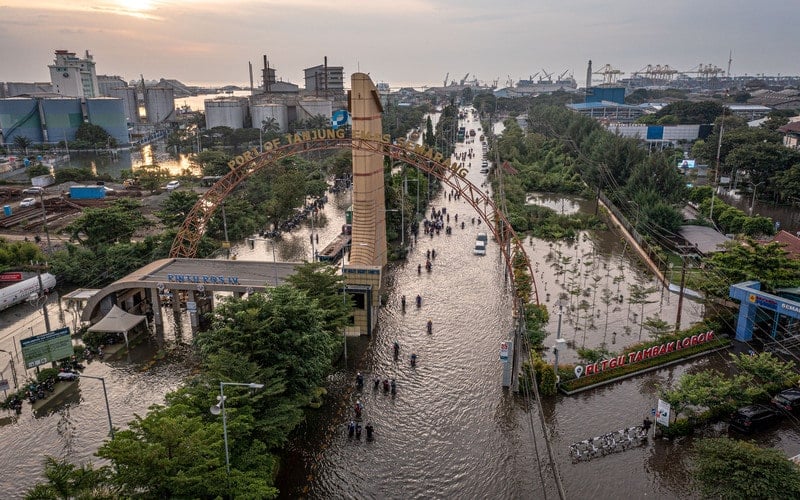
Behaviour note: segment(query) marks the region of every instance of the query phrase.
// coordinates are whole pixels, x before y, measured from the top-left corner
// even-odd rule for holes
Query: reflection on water
[[[594,208],[595,202],[576,197],[564,196],[551,193],[529,193],[526,198],[526,203],[543,206],[551,209],[558,214],[563,215],[575,214],[581,211],[586,212],[591,212]]]
[[[168,169],[170,176],[179,176],[188,171],[193,175],[200,175],[200,169],[194,166],[191,162],[188,154],[181,154],[177,156],[166,151],[166,146],[162,143],[153,143],[129,150],[118,150],[115,154],[97,153],[70,153],[70,162],[57,168],[85,168],[91,170],[94,175],[108,175],[115,179],[120,179],[122,170],[135,170],[144,165],[158,164],[161,168]]]

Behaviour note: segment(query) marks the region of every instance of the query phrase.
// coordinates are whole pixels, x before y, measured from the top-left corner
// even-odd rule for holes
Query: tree
[[[646,329],[652,338],[657,339],[669,334],[672,332],[672,325],[657,316],[649,316],[642,323],[643,328]]]
[[[800,469],[783,455],[779,450],[762,448],[752,443],[734,440],[726,437],[701,439],[695,443],[695,459],[694,464],[695,478],[699,482],[703,495],[708,498],[722,498],[736,500],[746,500],[784,498],[800,498]]]
[[[742,353],[738,355],[731,354],[734,364],[739,370],[752,376],[759,382],[763,390],[768,393],[772,393],[796,384],[798,380],[798,375],[795,369],[795,365],[793,361],[784,362],[768,352],[765,352],[753,355]]]
[[[674,389],[662,393],[662,399],[669,403],[677,417],[685,412],[692,416],[700,410],[707,409],[717,415],[729,414],[737,408],[751,403],[753,399],[762,393],[761,388],[751,386],[752,378],[749,374],[740,374],[732,377],[713,370],[706,370],[696,373],[682,375]]]
[[[701,290],[713,296],[728,300],[729,285],[750,280],[756,280],[761,282],[763,290],[770,292],[778,288],[788,286],[795,286],[800,279],[800,261],[788,258],[787,253],[779,242],[762,244],[748,238],[744,244],[737,242],[728,242],[725,246],[725,251],[716,253],[704,259],[703,264],[709,272],[703,273],[696,284]]]
[[[84,122],[77,129],[75,137],[76,142],[83,143],[88,147],[115,147],[117,143],[116,139],[111,136],[105,129],[98,125]]]
[[[107,467],[95,469],[91,463],[77,466],[65,460],[60,460],[46,456],[44,473],[46,482],[38,484],[26,492],[25,500],[38,500],[83,498],[102,499],[109,499],[117,498],[117,491],[107,483],[111,473]]]
[[[300,264],[295,268],[295,272],[286,280],[299,290],[303,291],[311,298],[316,300],[323,314],[323,326],[331,334],[338,332],[347,324],[352,308],[352,302],[343,300],[342,296],[343,280],[334,267],[321,262]]]
[[[434,134],[431,117],[428,116],[426,121],[425,144],[430,147],[434,147],[436,143],[436,138]]]
[[[272,498],[276,493],[268,474],[259,474],[257,470],[232,467],[229,483],[225,466],[222,423],[220,419],[211,420],[206,407],[202,409],[182,404],[175,404],[167,407],[153,406],[145,417],[138,417],[129,424],[129,429],[117,432],[114,439],[106,442],[97,452],[98,456],[112,461],[115,471],[111,481],[122,490],[122,496],[139,496],[143,493],[149,498],[209,498],[238,497],[246,493],[253,498]],[[231,398],[226,404],[229,439],[240,444],[248,458],[265,450],[262,443],[247,438],[254,420],[249,408],[234,402],[234,394],[231,390]]]
[[[230,300],[216,308],[211,330],[198,334],[196,342],[202,356],[226,350],[262,367],[272,367],[285,373],[287,396],[310,399],[313,390],[322,384],[329,368],[334,346],[341,344],[341,336],[330,333],[324,323],[324,314],[317,301],[308,297],[306,293],[289,286],[272,287],[266,294],[253,294],[242,300]]]
[[[140,184],[144,190],[148,190],[152,193],[156,191],[167,182],[170,177],[169,170],[156,164],[150,165],[143,165],[139,167],[137,171]]]
[[[205,176],[217,176],[227,174],[230,170],[228,163],[233,157],[223,151],[211,149],[207,149],[201,152],[191,155],[190,162],[194,165],[200,168]]]
[[[40,262],[45,260],[44,256],[39,246],[32,242],[24,241],[10,241],[0,238],[0,272],[28,265],[31,262]]]
[[[23,152],[26,157],[28,154],[28,148],[34,143],[31,139],[25,136],[19,135],[14,137],[14,144],[17,148]]]
[[[722,114],[723,108],[720,104],[710,101],[697,102],[685,101],[679,101],[668,104],[654,114],[659,119],[659,123],[664,123],[660,120],[669,116],[675,116],[675,123],[686,124],[709,124],[714,122],[716,118]]]
[[[192,191],[172,191],[168,197],[161,203],[161,210],[156,213],[156,215],[166,227],[176,227],[182,225],[189,213],[196,203],[199,198],[198,194]]]
[[[123,198],[115,201],[111,206],[103,208],[86,208],[77,219],[64,228],[71,233],[71,237],[85,246],[92,247],[109,244],[116,242],[128,242],[136,230],[147,226],[150,222],[142,215],[140,203],[131,199]]]

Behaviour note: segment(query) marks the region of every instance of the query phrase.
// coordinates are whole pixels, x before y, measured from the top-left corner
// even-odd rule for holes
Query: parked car
[[[37,186],[33,186],[27,188],[22,191],[23,194],[32,195],[37,195],[37,196],[44,193],[44,188],[42,187]]]
[[[20,208],[31,207],[35,206],[36,204],[36,199],[31,197],[27,197],[29,198],[24,198],[20,203]]]
[[[780,414],[774,409],[769,406],[760,404],[756,404],[741,408],[732,414],[730,418],[729,426],[734,429],[744,433],[748,433],[764,429],[774,423],[780,418]]]
[[[165,187],[166,190],[171,191],[176,189],[180,186],[180,182],[176,180],[175,180],[168,182]]]
[[[781,411],[792,413],[794,413],[800,410],[800,388],[791,388],[782,391],[776,395],[771,400],[771,405]]]

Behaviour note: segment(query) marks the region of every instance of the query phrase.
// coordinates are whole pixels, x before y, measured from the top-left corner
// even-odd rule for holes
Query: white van
[[[475,246],[473,252],[474,255],[479,255],[481,256],[486,255],[486,242],[482,240],[478,239],[477,241],[476,239]]]

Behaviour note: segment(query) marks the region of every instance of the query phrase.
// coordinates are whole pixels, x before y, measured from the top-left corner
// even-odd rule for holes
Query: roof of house
[[[791,122],[779,128],[778,131],[785,133],[800,133],[800,121],[794,121],[796,122]]]
[[[780,230],[769,242],[777,242],[783,245],[784,249],[792,259],[800,258],[800,237],[792,234],[784,230]]]
[[[724,251],[722,245],[731,239],[711,227],[695,225],[683,225],[678,231],[682,238],[690,245],[694,247],[696,251],[704,255],[715,252]]]

